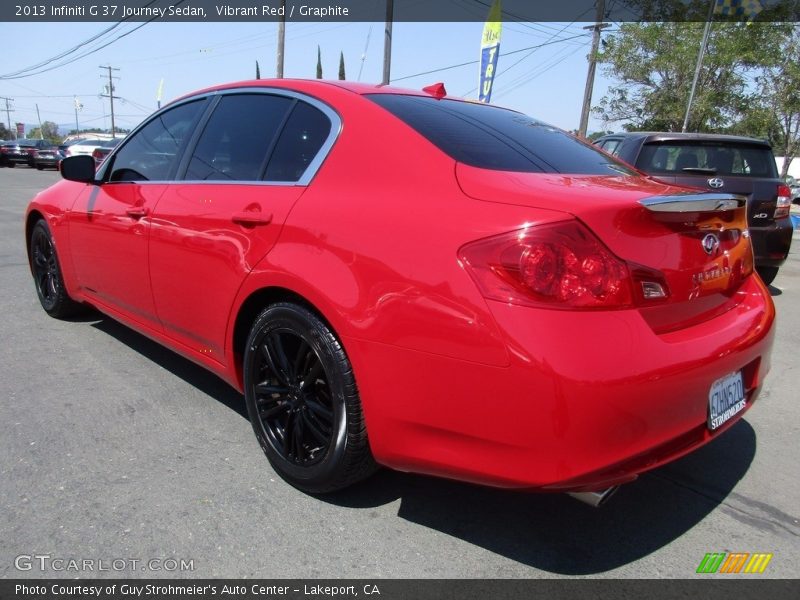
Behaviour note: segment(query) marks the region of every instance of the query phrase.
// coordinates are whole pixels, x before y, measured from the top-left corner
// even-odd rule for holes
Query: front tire
[[[370,452],[362,409],[351,365],[339,341],[330,329],[312,312],[297,304],[281,302],[269,306],[258,316],[250,332],[244,358],[244,384],[247,409],[257,438],[274,469],[288,483],[307,493],[326,493],[343,489],[371,475],[377,467]]]
[[[34,278],[37,294],[42,308],[51,316],[55,318],[64,318],[72,315],[79,311],[81,306],[70,298],[65,288],[58,259],[52,237],[46,222],[42,219],[35,224],[31,234],[29,255],[31,271]]]

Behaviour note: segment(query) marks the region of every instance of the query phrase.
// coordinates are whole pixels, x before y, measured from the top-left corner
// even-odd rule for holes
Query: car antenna
[[[440,99],[446,96],[447,92],[443,83],[439,82],[425,87],[421,91],[425,92],[438,99]]]

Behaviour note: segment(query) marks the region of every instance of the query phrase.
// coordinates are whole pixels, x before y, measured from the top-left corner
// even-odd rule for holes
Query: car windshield
[[[486,169],[540,173],[557,173],[603,175],[634,175],[634,171],[589,144],[582,142],[561,130],[518,112],[488,105],[456,100],[439,100],[432,97],[389,94],[372,94],[367,97],[405,122],[454,159],[469,165]]]
[[[668,141],[644,144],[636,166],[649,173],[670,174],[675,175],[695,172],[705,174],[745,176],[743,177],[778,178],[778,173],[772,151],[767,147],[762,145],[731,142],[727,141]]]

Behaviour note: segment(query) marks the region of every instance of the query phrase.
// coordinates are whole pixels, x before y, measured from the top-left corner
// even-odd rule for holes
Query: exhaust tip
[[[603,490],[588,492],[569,492],[568,495],[584,503],[594,507],[599,507],[607,502],[607,501],[619,488],[619,486],[613,486]]]

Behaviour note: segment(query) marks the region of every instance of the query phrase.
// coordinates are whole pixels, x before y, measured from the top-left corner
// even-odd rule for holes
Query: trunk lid
[[[463,192],[474,199],[556,210],[572,215],[586,224],[613,253],[627,262],[637,281],[664,283],[669,295],[639,309],[654,330],[660,333],[682,328],[713,317],[734,307],[741,299],[736,296],[743,280],[752,270],[752,253],[745,211],[745,198],[727,194],[705,194],[664,184],[645,177],[544,174],[494,171],[472,167],[458,163],[455,173]]]

